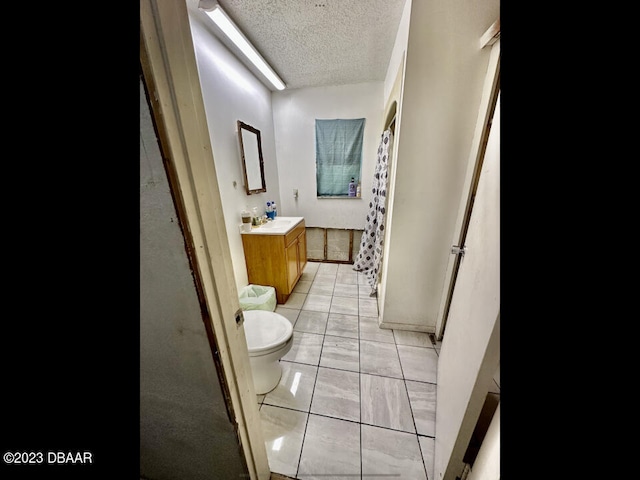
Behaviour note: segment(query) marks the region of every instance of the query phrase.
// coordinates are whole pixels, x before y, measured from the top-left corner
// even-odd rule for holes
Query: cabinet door
[[[286,249],[285,255],[286,259],[287,279],[288,290],[287,294],[291,292],[295,284],[298,277],[299,261],[298,245],[298,241],[296,238]]]
[[[306,265],[307,261],[306,240],[306,232],[302,231],[304,232],[298,237],[298,241],[299,271],[300,276],[303,270]]]

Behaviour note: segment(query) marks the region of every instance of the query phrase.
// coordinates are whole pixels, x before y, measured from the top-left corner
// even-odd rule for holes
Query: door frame
[[[140,0],[140,61],[165,159],[174,174],[170,180],[171,190],[185,217],[180,220],[187,230],[184,237],[192,239],[192,246],[189,250],[197,284],[203,285],[204,303],[203,320],[210,322],[206,329],[213,331],[216,363],[231,420],[237,430],[239,446],[245,458],[251,480],[269,480],[270,472],[256,395],[251,374],[248,352],[226,230],[195,55],[186,4],[180,1]]]
[[[492,33],[491,42],[485,42],[481,48],[492,45],[480,103],[478,116],[471,148],[464,185],[451,245],[463,246],[465,241],[486,148],[496,103],[500,87],[500,25],[499,20],[490,27],[482,38],[486,38],[488,33]],[[452,297],[460,264],[460,255],[450,254],[448,260],[443,291],[437,316],[434,336],[436,340],[441,341],[443,337]]]

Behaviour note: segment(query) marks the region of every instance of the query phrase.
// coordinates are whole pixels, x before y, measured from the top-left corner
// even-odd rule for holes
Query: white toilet
[[[279,360],[290,351],[293,341],[293,327],[287,318],[275,312],[264,310],[243,310],[245,336],[247,341],[250,362],[256,394],[266,394],[277,386],[281,378],[282,370]]]

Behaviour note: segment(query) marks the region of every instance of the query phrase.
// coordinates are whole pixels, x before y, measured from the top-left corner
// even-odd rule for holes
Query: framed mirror
[[[245,187],[247,195],[266,192],[266,186],[264,172],[264,166],[261,145],[261,135],[259,130],[239,120],[237,122],[239,139],[239,143],[243,169]]]

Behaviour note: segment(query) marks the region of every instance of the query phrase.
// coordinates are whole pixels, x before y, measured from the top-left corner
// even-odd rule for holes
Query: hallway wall
[[[500,17],[499,0],[487,0],[479,3],[466,0],[436,0],[431,2],[412,1],[411,8],[399,133],[396,138],[396,162],[392,164],[391,178],[396,179],[389,198],[388,238],[383,263],[384,298],[380,298],[384,319],[401,323],[407,328],[434,333],[457,216],[490,50],[481,50],[479,44],[480,37]]]

